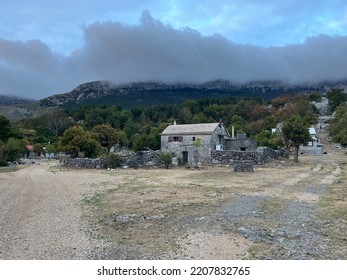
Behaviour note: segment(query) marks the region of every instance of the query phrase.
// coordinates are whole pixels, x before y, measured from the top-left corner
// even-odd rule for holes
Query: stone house
[[[211,161],[211,153],[214,151],[223,151],[229,138],[230,140],[230,135],[223,123],[211,123],[189,124],[177,125],[176,123],[169,126],[161,133],[161,152],[168,153],[174,153],[180,159],[183,164],[193,165],[198,163],[207,163]],[[200,143],[201,143],[199,147],[193,144]]]

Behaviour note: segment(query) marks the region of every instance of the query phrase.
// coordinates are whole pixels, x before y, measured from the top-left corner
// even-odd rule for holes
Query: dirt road
[[[48,171],[49,166],[47,163],[43,165],[34,165],[15,172],[0,174],[0,259],[83,259],[87,257],[89,252],[90,243],[82,228],[80,201],[79,194],[74,191],[73,185],[61,180],[56,174]]]

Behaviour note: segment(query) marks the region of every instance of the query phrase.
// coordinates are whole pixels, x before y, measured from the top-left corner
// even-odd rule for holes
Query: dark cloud
[[[96,22],[84,28],[84,46],[67,57],[53,52],[46,44],[38,40],[22,42],[16,42],[0,39],[0,94],[6,94],[40,98],[56,93],[68,91],[80,83],[96,80],[108,80],[118,83],[137,81],[186,82],[204,82],[216,79],[225,79],[236,82],[246,82],[252,80],[281,80],[294,83],[347,79],[347,37],[320,36],[309,38],[302,44],[267,48],[248,45],[236,44],[219,35],[209,36],[203,36],[198,32],[188,28],[179,30],[155,20],[146,10],[143,14],[139,25],[127,25],[116,22]]]

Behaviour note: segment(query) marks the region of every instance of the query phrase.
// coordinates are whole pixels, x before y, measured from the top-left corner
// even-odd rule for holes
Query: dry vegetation
[[[240,259],[244,258],[257,259],[265,258],[284,259],[300,258],[323,259],[347,258],[347,241],[345,236],[347,220],[346,156],[339,153],[331,153],[322,157],[302,156],[300,164],[294,164],[290,161],[283,161],[272,165],[255,168],[255,173],[235,173],[228,167],[206,167],[200,170],[177,168],[169,170],[115,170],[109,173],[102,171],[96,172],[108,180],[88,185],[95,189],[83,199],[84,212],[91,225],[90,233],[92,237],[101,240],[103,244],[95,254],[94,258],[147,259]],[[306,246],[323,246],[321,250],[307,248],[307,254],[302,255],[300,249]],[[329,246],[334,249],[324,249]]]

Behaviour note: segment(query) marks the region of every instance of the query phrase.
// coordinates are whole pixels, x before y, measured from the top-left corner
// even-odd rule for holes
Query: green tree
[[[193,124],[200,123],[211,123],[216,121],[211,118],[212,117],[207,117],[204,113],[200,112],[196,114],[195,114],[192,119],[191,121]]]
[[[298,163],[298,155],[300,144],[304,144],[308,142],[311,138],[309,132],[308,124],[305,120],[305,119],[300,116],[297,115],[292,117],[285,121],[282,128],[282,132],[285,139],[285,142],[289,142],[294,148],[294,161]]]
[[[109,125],[102,124],[104,125],[98,125],[94,127],[91,131],[92,135],[92,137],[100,143],[102,147],[103,147],[107,148],[108,152],[112,146],[118,143],[119,143],[120,137],[116,129],[115,129]]]
[[[234,130],[236,131],[240,130],[244,130],[245,126],[245,122],[243,118],[241,116],[237,115],[233,115],[233,116],[230,121],[230,127],[229,125],[228,129],[231,133],[232,129],[233,125],[234,126]]]
[[[327,95],[328,99],[328,104],[331,111],[332,112],[334,112],[337,107],[341,104],[344,104],[347,99],[347,95],[345,94],[343,89],[338,88],[334,88],[330,90]]]
[[[269,147],[273,149],[277,149],[278,147],[274,141],[271,140],[275,137],[274,136],[271,132],[267,130],[263,130],[258,134],[251,137],[257,141],[257,145],[260,146],[264,146]]]
[[[191,123],[192,119],[192,115],[191,110],[189,107],[183,107],[180,111],[179,115],[178,116],[178,122],[183,124],[187,124]]]
[[[78,126],[73,126],[65,130],[65,131],[60,141],[60,148],[63,148],[67,147],[74,138],[79,135],[83,136],[85,133],[84,129],[82,127]]]
[[[44,151],[44,148],[42,144],[35,144],[33,148],[33,151],[38,154],[39,157]]]
[[[134,118],[129,118],[125,123],[123,131],[125,132],[128,139],[130,139],[137,133],[139,128],[137,123],[132,119]]]
[[[122,161],[122,157],[116,154],[109,154],[106,158],[106,164],[108,168],[116,168],[121,166],[123,159]]]
[[[6,142],[11,136],[11,124],[9,120],[5,117],[1,115],[0,116],[0,141]]]
[[[83,135],[77,135],[70,143],[70,149],[72,152],[72,156],[75,157],[79,155],[79,153],[83,153],[84,157],[88,157],[93,158],[97,157],[101,152],[102,149],[100,143],[91,137],[90,133],[87,132]]]
[[[132,138],[133,148],[135,151],[139,151],[143,150],[147,148],[154,150],[156,150],[160,149],[160,141],[158,141],[158,137],[155,137],[157,136],[153,134],[145,135],[141,135],[137,134]]]
[[[57,147],[55,145],[51,144],[48,144],[45,146],[46,150],[47,155],[48,153],[48,158],[50,159],[52,154],[56,153],[57,151]]]
[[[170,168],[172,164],[172,160],[175,155],[176,154],[170,153],[160,153],[159,160],[160,162],[164,164],[165,168],[168,169]]]
[[[21,137],[21,138],[26,139],[28,142],[33,143],[34,141],[35,136],[37,135],[37,131],[34,129],[29,129],[21,128],[19,129],[19,133]]]
[[[26,144],[25,144],[24,140],[22,140],[16,139],[12,137],[8,139],[6,143],[0,141],[0,160],[7,161],[15,161],[22,157],[25,152],[26,148]]]
[[[99,142],[92,138],[91,133],[87,132],[81,127],[74,126],[67,129],[64,133],[61,139],[59,149],[70,153],[72,157],[77,157],[80,153],[84,153],[84,157],[96,157],[101,153],[102,148]]]
[[[322,98],[322,95],[319,93],[311,93],[309,96],[309,101],[314,102],[321,102]]]
[[[330,127],[330,133],[334,141],[344,146],[347,146],[347,105],[341,105],[336,108],[336,114],[335,119],[332,123]]]
[[[200,138],[196,138],[194,142],[193,143],[194,148],[193,155],[194,162],[195,168],[198,168],[198,166],[200,159],[200,154],[199,150],[202,146],[202,139]]]

